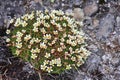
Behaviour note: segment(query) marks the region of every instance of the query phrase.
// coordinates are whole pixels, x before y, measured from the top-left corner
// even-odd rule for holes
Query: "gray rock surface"
[[[73,12],[74,14],[74,18],[78,20],[83,20],[84,18],[84,13],[82,9],[80,8],[74,8]]]
[[[97,12],[98,10],[98,4],[95,2],[94,2],[90,4],[86,4],[86,6],[84,8],[84,12],[86,16],[91,16]]]
[[[120,17],[118,16],[117,18],[116,16],[117,26],[120,27]]]
[[[56,80],[60,79],[61,80],[120,80],[120,16],[119,11],[120,13],[120,8],[119,1],[105,0],[101,1],[103,0],[54,0],[56,1],[51,3],[50,0],[30,0],[32,1],[24,0],[18,0],[20,1],[14,0],[2,0],[2,2],[0,1],[0,47],[1,45],[5,45],[4,41],[4,37],[1,37],[1,36],[5,36],[5,33],[3,34],[4,31],[1,27],[6,27],[6,21],[15,16],[17,17],[25,13],[29,12],[33,10],[42,10],[42,11],[47,8],[47,9],[51,10],[52,9],[58,9],[68,12],[73,12],[75,16],[74,17],[79,20],[80,20],[82,16],[85,20],[84,21],[84,25],[83,29],[88,37],[88,40],[86,40],[88,44],[88,47],[87,47],[91,52],[92,53],[88,58],[84,65],[81,66],[78,70],[79,71],[73,70],[69,71],[64,74],[61,74],[59,77],[57,76]],[[32,66],[28,63],[24,63],[26,64],[20,69],[17,68],[16,71],[23,70],[21,71],[26,72],[27,70],[27,74],[23,76],[25,76],[29,74],[33,74],[36,72],[30,67]],[[4,63],[4,65],[7,65],[11,63],[8,63],[7,59],[1,59],[7,57],[3,55],[4,51],[3,51],[1,52],[0,53],[0,63]],[[45,80],[55,80],[55,78],[51,78],[51,77],[47,79]],[[7,56],[9,56],[9,54],[10,53],[5,52],[5,54],[8,54]],[[1,47],[0,48],[0,50],[2,50]]]
[[[113,31],[114,25],[115,20],[114,22],[114,16],[111,14],[107,14],[105,18],[104,16],[100,21],[99,29],[96,35],[99,40],[102,39],[103,39],[103,40],[107,38],[109,34]]]
[[[20,1],[14,0],[0,0],[0,27],[4,27],[3,28],[7,26],[4,24],[7,24],[7,20],[8,20],[14,17],[17,17],[25,13],[26,11],[26,5],[27,1],[30,1],[28,0],[18,0]]]

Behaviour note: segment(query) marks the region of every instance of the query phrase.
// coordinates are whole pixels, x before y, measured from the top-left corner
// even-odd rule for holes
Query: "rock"
[[[0,21],[0,28],[1,30],[4,26],[4,19],[1,18]]]
[[[19,1],[16,1],[16,0],[2,0],[2,2],[0,2],[0,28],[1,26],[3,27],[6,28],[6,21],[8,21],[10,19],[14,17],[19,17],[19,15],[23,15],[26,12],[25,10],[26,10],[26,5],[25,5],[27,1],[27,0],[19,0]],[[28,1],[29,1],[29,0]]]
[[[112,58],[111,62],[114,66],[119,65],[120,59],[118,58]]]
[[[112,55],[108,53],[105,53],[107,54],[102,56],[103,63],[107,63],[108,61],[112,59]]]
[[[83,0],[74,0],[73,4],[75,8],[76,7],[79,7],[82,2],[81,1]]]
[[[97,12],[98,10],[98,4],[94,2],[93,3],[85,6],[84,8],[84,12],[86,16],[91,16]]]
[[[100,66],[99,67],[99,71],[103,74],[109,74],[113,73],[114,69],[115,68],[111,65],[107,65],[103,64]]]
[[[97,27],[99,24],[99,20],[95,19],[93,21],[93,28]]]
[[[38,1],[37,3],[33,1],[30,2],[30,7],[31,11],[34,10],[39,10],[43,11],[44,9],[40,3]]]
[[[37,3],[38,1],[41,5],[43,3],[42,0],[33,0]]]
[[[82,9],[80,8],[74,8],[73,12],[74,14],[74,18],[80,20],[84,19],[84,13]]]
[[[118,37],[118,42],[120,47],[120,34]]]
[[[92,19],[91,17],[86,17],[84,21],[84,24],[87,25],[87,29],[90,25],[91,28],[92,24],[93,26]],[[93,27],[92,28],[93,30]]]
[[[115,71],[115,80],[120,80],[120,71]]]
[[[104,41],[113,30],[114,26],[114,15],[110,14],[108,14],[100,20],[100,25],[98,26],[99,28],[96,34],[96,38],[100,40]]]
[[[88,45],[89,50],[94,51],[92,52],[97,52],[98,50],[97,46],[93,44],[92,43],[89,47]]]
[[[68,9],[64,12],[69,13],[73,13],[73,10],[72,9]]]
[[[22,69],[24,71],[30,73],[34,73],[35,72],[32,65],[30,63],[26,62]]]
[[[75,80],[94,80],[88,76],[84,73],[83,74],[79,74],[76,78]]]
[[[120,71],[120,64],[117,68],[118,71]]]
[[[117,25],[119,28],[120,26],[120,19],[119,15],[116,19]]]
[[[86,62],[84,66],[89,73],[94,73],[97,69],[101,61],[101,58],[95,54],[94,54],[90,55],[90,56]]]

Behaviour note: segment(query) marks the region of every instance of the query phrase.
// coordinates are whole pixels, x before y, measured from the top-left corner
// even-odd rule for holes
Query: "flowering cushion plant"
[[[42,71],[43,72],[56,73],[60,73],[64,71],[64,70],[68,70],[75,67],[78,67],[83,64],[90,53],[85,47],[86,46],[84,33],[83,32],[81,28],[83,25],[82,26],[82,21],[80,22],[76,21],[73,17],[72,14],[65,13],[61,11],[53,10],[50,12],[49,13],[46,9],[44,12],[38,11],[33,12],[29,14],[26,14],[20,17],[21,18],[11,19],[10,22],[12,26],[13,24],[14,28],[13,30],[9,30],[9,28],[6,32],[10,37],[6,39],[6,41],[10,47],[14,55],[21,57],[23,60],[28,61],[37,69]]]

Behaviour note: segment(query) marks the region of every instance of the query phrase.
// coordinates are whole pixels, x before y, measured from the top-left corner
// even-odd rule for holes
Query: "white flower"
[[[60,42],[60,45],[63,46],[65,44],[62,42]]]
[[[16,43],[16,47],[19,48],[23,47],[22,46],[22,43],[18,43],[20,42]]]
[[[41,13],[42,12],[37,10],[36,13],[36,14],[38,17]]]
[[[33,49],[32,48],[31,53],[35,53],[35,50]]]
[[[32,12],[28,17],[28,19],[32,20],[34,17],[34,13]]]
[[[39,40],[37,37],[34,41],[37,43],[38,43],[42,40]]]
[[[39,14],[40,19],[44,19],[44,14],[42,12],[40,16]]]
[[[57,61],[56,62],[57,66],[59,66],[59,68],[62,64],[61,63],[61,59],[59,58],[55,60]]]
[[[31,35],[26,35],[24,38],[25,41],[27,41],[31,39]]]
[[[45,39],[44,38],[43,42],[46,43],[49,41]]]
[[[77,62],[77,66],[79,67],[80,65],[84,63],[84,62],[85,61],[81,60]]]
[[[55,35],[59,34],[58,33],[57,29],[56,31],[53,31],[54,36]]]
[[[48,28],[51,26],[47,23],[44,23],[44,26]]]
[[[78,55],[77,57],[78,61],[81,61],[82,60],[82,56]]]
[[[25,21],[24,21],[21,23],[23,27],[27,26],[29,24]]]
[[[51,13],[50,15],[52,19],[53,18],[54,19],[55,15],[55,14]],[[54,20],[53,20],[53,21],[54,21]]]
[[[50,46],[52,46],[52,44],[50,43],[47,44]]]
[[[86,48],[81,47],[80,51],[80,55],[84,58],[86,59],[87,57],[88,55],[89,57],[90,53]]]
[[[38,48],[36,48],[35,51],[36,53],[40,53],[40,49]]]
[[[44,70],[48,67],[44,65],[41,65],[41,69]]]
[[[16,35],[16,37],[22,37],[23,36],[23,32],[22,34],[19,30]]]
[[[33,30],[34,32],[38,32],[38,28],[36,27],[34,27]]]
[[[50,53],[46,53],[45,56],[47,58],[51,57],[50,56]]]
[[[73,48],[71,46],[69,49],[70,52],[73,52]]]
[[[34,22],[33,26],[36,27],[40,26],[40,22],[39,21],[35,23]]]
[[[40,49],[38,48],[34,49],[33,50],[32,48],[31,53],[40,53]]]
[[[20,18],[17,18],[16,22],[15,22],[14,26],[18,27],[19,26],[21,22]]]
[[[31,45],[28,45],[29,50],[31,47]]]
[[[31,57],[33,59],[37,58],[37,55],[36,54],[32,54]]]
[[[72,43],[71,41],[71,46],[76,46],[77,44],[74,40]]]
[[[30,42],[31,46],[34,42],[34,39],[31,39]]]
[[[66,27],[67,26],[66,23],[63,23],[63,26]]]
[[[14,22],[14,19],[11,19],[10,22],[10,24]]]
[[[56,40],[53,40],[51,44],[53,44],[51,45],[55,44]]]
[[[50,73],[52,71],[53,71],[52,67],[50,66],[49,68],[48,66],[46,70]]]
[[[43,39],[51,39],[51,35],[49,34],[45,34],[43,37]]]
[[[27,32],[25,31],[27,30],[22,30],[23,33]]]
[[[57,49],[58,52],[62,52],[64,50],[61,48],[62,47],[58,48]]]
[[[76,48],[75,53],[80,53],[80,51],[81,50],[77,49]]]
[[[64,38],[61,38],[60,41],[63,42],[65,41]]]
[[[63,31],[63,28],[62,27],[58,27],[59,32],[60,31]]]
[[[66,46],[64,45],[63,44],[61,48],[63,49],[66,49]]]
[[[22,20],[28,21],[28,14],[26,14],[20,18],[24,19]]]
[[[69,39],[65,42],[68,44],[71,44],[71,39]]]
[[[50,11],[47,9],[45,9],[45,13],[48,13]]]
[[[10,30],[7,29],[6,32],[8,34],[10,34]]]
[[[50,20],[51,24],[55,25],[55,20],[51,20],[51,22]]]
[[[8,38],[7,37],[6,42],[10,42],[10,39]]]
[[[55,49],[51,49],[51,53],[54,53],[55,51]]]
[[[50,63],[51,66],[55,66],[53,65],[57,63],[56,62],[55,60],[51,60]]]
[[[20,54],[20,50],[16,50],[15,54],[18,55]]]
[[[16,41],[19,42],[21,42],[21,40],[22,42],[21,37],[17,37]]]
[[[63,38],[67,37],[67,34],[65,32],[63,35]]]
[[[45,65],[49,63],[49,62],[50,61],[46,60],[42,63]]]
[[[66,69],[71,69],[71,67],[72,66],[68,65],[67,64]]]
[[[46,32],[44,28],[41,28],[40,30],[44,35]]]
[[[71,59],[72,61],[76,61],[76,58],[72,56]]]
[[[45,43],[43,42],[44,43],[40,43],[40,48],[46,49],[47,47]]]
[[[45,19],[49,19],[51,17],[47,15],[43,17],[45,17]]]
[[[84,25],[82,21],[81,21],[79,25],[82,26]]]

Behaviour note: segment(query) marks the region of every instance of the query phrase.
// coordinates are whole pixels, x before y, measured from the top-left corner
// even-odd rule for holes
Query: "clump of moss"
[[[83,26],[81,22],[76,21],[71,14],[65,13],[61,11],[54,10],[50,12],[49,13],[46,9],[45,12],[37,11],[27,14],[24,15],[19,18],[13,19],[10,21],[11,25],[14,25],[14,29],[13,30],[9,30],[9,28],[6,32],[10,37],[6,39],[6,41],[11,49],[14,55],[21,57],[23,60],[28,61],[37,69],[43,71],[41,72],[56,73],[60,73],[64,71],[64,70],[68,70],[75,67],[78,67],[83,64],[90,53],[85,47],[86,46],[84,33],[83,32],[81,28]]]

